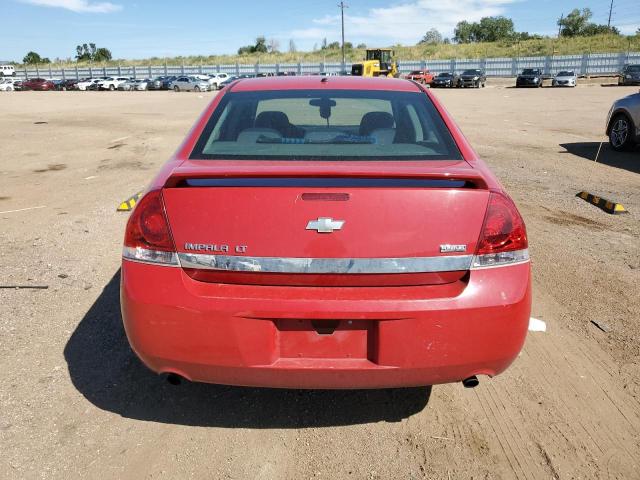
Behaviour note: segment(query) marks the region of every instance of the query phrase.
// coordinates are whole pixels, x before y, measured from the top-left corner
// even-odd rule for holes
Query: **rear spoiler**
[[[168,177],[164,185],[165,188],[208,187],[338,187],[396,187],[419,188],[457,188],[488,189],[487,182],[480,172],[463,163],[462,167],[449,165],[427,169],[424,164],[407,168],[399,167],[385,168],[366,166],[341,165],[337,166],[297,165],[298,168],[286,166],[256,166],[254,162],[246,166],[230,165],[199,165],[205,161],[200,162],[186,162],[174,170]],[[459,162],[451,162],[459,166]]]

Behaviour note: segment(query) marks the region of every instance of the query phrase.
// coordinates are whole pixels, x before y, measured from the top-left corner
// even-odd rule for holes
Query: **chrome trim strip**
[[[237,256],[185,253],[178,253],[178,258],[182,267],[187,268],[227,271],[301,274],[386,274],[409,273],[424,273],[468,270],[471,266],[473,255],[464,255],[432,257],[374,258],[302,258]]]

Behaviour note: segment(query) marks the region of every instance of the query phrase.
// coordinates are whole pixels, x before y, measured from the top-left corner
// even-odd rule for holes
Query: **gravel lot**
[[[640,150],[622,155],[603,147],[597,164],[593,161],[603,134],[605,117],[612,101],[638,88],[586,86],[570,90],[491,87],[480,90],[446,90],[436,91],[479,153],[487,160],[520,207],[529,228],[534,274],[534,316],[547,322],[547,333],[530,333],[521,356],[506,373],[471,390],[455,385],[392,391],[287,391],[194,384],[172,387],[145,369],[130,352],[120,321],[118,291],[121,244],[127,214],[114,212],[118,203],[144,186],[160,165],[172,153],[214,93],[196,94],[165,92],[21,92],[0,95],[0,271],[3,285],[50,285],[48,290],[0,290],[0,436],[0,478],[258,478],[397,479],[406,478],[640,479]],[[583,189],[623,203],[630,213],[612,217],[574,196]]]

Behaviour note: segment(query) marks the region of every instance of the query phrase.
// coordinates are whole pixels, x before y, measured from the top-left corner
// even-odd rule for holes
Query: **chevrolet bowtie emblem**
[[[335,230],[341,230],[342,226],[344,225],[345,221],[341,220],[334,220],[331,218],[324,217],[320,217],[316,220],[309,221],[306,227],[307,230],[315,230],[319,233],[331,233]]]

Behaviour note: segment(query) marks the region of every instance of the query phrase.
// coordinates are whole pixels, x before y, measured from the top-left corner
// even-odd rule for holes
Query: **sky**
[[[251,44],[258,35],[278,40],[281,50],[287,50],[291,39],[299,50],[308,50],[321,43],[325,37],[331,42],[340,40],[340,11],[337,0],[280,0],[246,1],[136,0],[0,0],[2,27],[0,31],[0,60],[20,61],[30,49],[49,58],[73,58],[77,44],[92,42],[111,50],[114,58],[128,59],[235,53],[240,46]],[[575,8],[589,7],[594,15],[591,21],[607,24],[611,0],[419,0],[348,0],[345,15],[346,41],[376,46],[399,44],[410,45],[417,43],[427,30],[435,27],[445,36],[452,36],[456,23],[462,20],[477,21],[483,16],[504,15],[514,20],[516,30],[547,35],[557,34],[557,18]],[[614,0],[612,24],[628,35],[640,27],[640,0]]]

